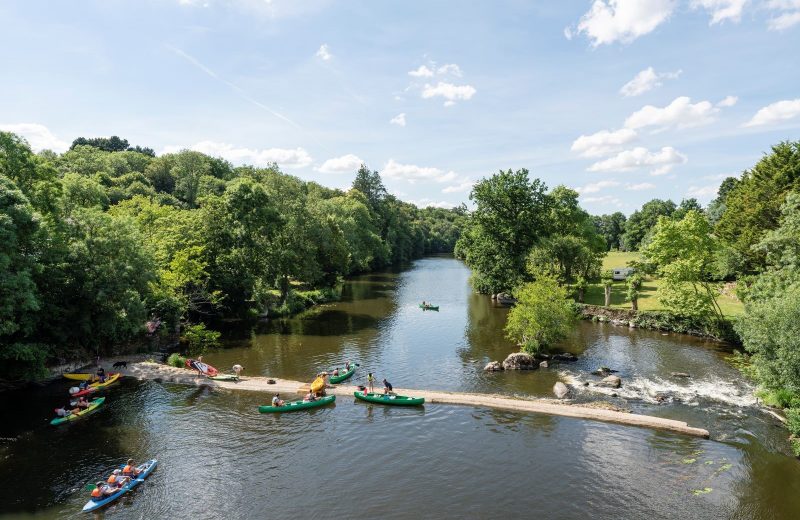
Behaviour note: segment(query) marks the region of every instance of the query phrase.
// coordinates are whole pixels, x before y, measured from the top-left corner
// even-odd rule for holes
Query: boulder
[[[573,362],[578,360],[577,356],[571,353],[565,352],[563,353],[557,354],[553,356],[554,360],[570,362]]]
[[[555,395],[558,399],[562,399],[568,397],[570,391],[568,387],[564,383],[559,381],[555,383],[553,387],[553,391]]]
[[[617,376],[613,375],[608,376],[603,378],[600,382],[596,383],[596,386],[602,387],[615,388],[620,388],[621,384],[621,378]]]
[[[490,361],[484,368],[485,371],[501,371],[503,370],[503,366],[500,362],[496,361]]]
[[[544,360],[539,363],[539,367],[542,368],[548,368],[549,366],[548,361]]]
[[[509,304],[507,305],[513,304],[517,301],[516,300],[515,298],[509,294],[505,293],[497,293],[496,298],[497,302],[503,304]]]
[[[603,377],[619,372],[616,370],[614,370],[604,366],[599,368],[592,372],[592,374],[599,376],[603,376]]]
[[[671,372],[671,376],[673,377],[684,378],[688,378],[691,376],[687,373],[679,372]]]
[[[528,370],[537,368],[538,366],[534,357],[528,354],[520,352],[510,354],[503,362],[502,365],[505,370]]]

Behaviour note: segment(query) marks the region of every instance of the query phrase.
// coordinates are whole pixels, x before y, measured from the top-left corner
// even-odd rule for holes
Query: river
[[[507,311],[468,289],[469,270],[453,258],[435,257],[419,260],[406,270],[359,276],[345,283],[342,301],[246,330],[234,327],[226,334],[225,347],[205,354],[204,360],[221,368],[239,362],[248,374],[310,380],[315,372],[337,366],[347,359],[360,363],[356,383],[370,370],[396,386],[550,397],[553,383],[561,377],[580,389],[577,400],[606,400],[638,412],[679,419],[711,431],[710,440],[605,423],[487,409],[430,404],[418,409],[384,407],[338,398],[336,406],[288,415],[259,415],[255,409],[272,396],[126,380],[108,392],[108,403],[91,417],[57,429],[47,424],[54,407],[63,402],[68,382],[58,381],[35,389],[0,394],[0,518],[79,518],[88,493],[81,488],[127,457],[159,459],[159,467],[144,484],[100,515],[110,518],[532,518],[800,519],[800,462],[787,455],[786,432],[756,405],[749,386],[725,360],[726,347],[691,337],[584,322],[556,350],[578,353],[580,361],[530,372],[484,373],[483,367],[489,360],[501,360],[515,349],[502,335]],[[598,379],[589,372],[601,365],[618,370],[624,385],[616,397],[590,392],[580,383]],[[424,299],[440,305],[440,312],[422,311],[417,305]],[[690,373],[690,379],[670,377],[672,371]]]

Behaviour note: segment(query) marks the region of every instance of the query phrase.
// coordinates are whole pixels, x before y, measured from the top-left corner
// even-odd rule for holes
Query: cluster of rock
[[[501,304],[508,305],[512,305],[516,303],[516,299],[512,295],[505,293],[499,293],[491,295],[492,300],[494,300]]]
[[[562,353],[554,355],[540,354],[532,355],[522,352],[516,352],[508,355],[502,363],[498,361],[492,361],[487,364],[483,370],[488,371],[515,370],[531,370],[539,368],[549,368],[551,361],[575,362],[578,358],[574,354],[568,353]]]

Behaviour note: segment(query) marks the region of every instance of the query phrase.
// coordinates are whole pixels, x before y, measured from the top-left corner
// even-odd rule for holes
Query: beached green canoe
[[[437,311],[439,310],[439,306],[428,305],[424,305],[420,304],[419,307],[424,310],[432,310]]]
[[[358,399],[369,402],[388,405],[407,406],[415,406],[424,404],[425,400],[424,398],[418,398],[396,395],[390,395],[375,393],[366,393],[359,391],[355,391],[354,396]]]
[[[337,384],[342,382],[350,378],[354,373],[356,368],[356,364],[352,364],[349,371],[339,372],[341,373],[337,376],[330,375],[329,379],[330,384]]]
[[[51,420],[50,425],[58,425],[78,419],[91,412],[104,403],[105,397],[95,398],[90,404],[89,407],[84,410],[71,414],[65,417],[58,417]]]
[[[323,406],[335,402],[335,395],[325,396],[314,401],[307,401],[301,400],[288,402],[283,405],[278,407],[265,405],[259,406],[259,413],[266,413],[289,412],[295,411]]]

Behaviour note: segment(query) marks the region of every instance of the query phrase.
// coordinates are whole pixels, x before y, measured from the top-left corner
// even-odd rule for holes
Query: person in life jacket
[[[114,493],[117,489],[111,488],[101,481],[98,481],[95,486],[91,493],[91,498],[94,500],[100,500],[106,496]]]
[[[134,459],[128,459],[126,466],[123,468],[122,472],[123,476],[126,476],[130,477],[138,475],[142,471],[135,466]]]
[[[108,477],[107,482],[110,486],[114,486],[118,488],[123,486],[129,479],[129,477],[123,476],[120,469],[115,469],[112,474]]]

